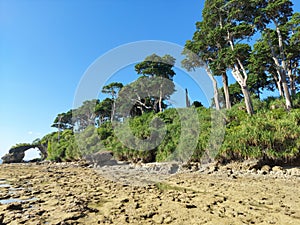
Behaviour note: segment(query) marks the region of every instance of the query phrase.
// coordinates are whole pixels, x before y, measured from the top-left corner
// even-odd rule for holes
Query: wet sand
[[[131,184],[111,180],[100,171],[74,163],[63,164],[8,164],[0,165],[0,224],[74,224],[189,224],[210,224],[214,225],[223,224],[300,224],[300,176],[280,176],[261,173],[248,172],[244,174],[232,171],[228,173],[226,169],[222,172],[189,172],[176,174],[160,181],[145,184],[135,183],[134,178],[140,181],[143,174],[139,173],[134,176],[135,170],[133,169],[129,179],[134,180]],[[144,175],[143,180],[147,180],[147,174]],[[9,203],[9,200],[17,201]]]

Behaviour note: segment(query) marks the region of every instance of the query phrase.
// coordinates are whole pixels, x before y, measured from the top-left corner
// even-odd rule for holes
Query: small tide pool
[[[6,179],[0,178],[0,204],[8,204],[16,202],[24,202],[37,200],[38,199],[33,197],[27,198],[16,198],[10,196],[12,196],[18,191],[22,190],[24,188],[16,188],[12,187]],[[9,195],[1,195],[6,192]]]
[[[11,198],[7,199],[4,199],[0,200],[0,204],[8,204],[16,202],[21,202],[34,201],[38,199],[36,198],[21,199],[17,198]]]

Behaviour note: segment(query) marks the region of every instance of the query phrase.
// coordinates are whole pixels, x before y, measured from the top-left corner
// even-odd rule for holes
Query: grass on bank
[[[213,154],[217,160],[222,161],[242,160],[254,158],[257,159],[265,159],[289,161],[299,158],[300,140],[300,96],[294,99],[294,108],[289,113],[283,108],[284,104],[282,99],[269,98],[264,101],[253,99],[256,113],[251,117],[247,114],[243,103],[234,105],[230,110],[222,111],[222,117],[221,124],[214,124],[212,119],[215,114],[215,110],[201,107],[195,109],[199,119],[199,125],[188,124],[189,132],[183,130],[182,118],[187,115],[182,114],[178,109],[168,109],[161,113],[146,113],[140,116],[128,119],[130,128],[133,136],[125,129],[119,127],[117,136],[111,123],[107,122],[96,128],[92,126],[87,127],[84,131],[74,134],[72,130],[65,130],[61,132],[54,132],[42,138],[41,143],[47,145],[48,159],[56,161],[69,161],[81,159],[85,155],[104,150],[109,150],[113,151],[116,158],[135,162],[140,161],[144,162],[163,161],[169,158],[176,151],[180,151],[175,154],[182,154],[190,149],[177,149],[182,132],[187,133],[184,141],[189,142],[194,139],[193,133],[199,131],[197,144],[191,157],[191,161],[200,161],[205,152],[209,152],[215,147],[218,151]],[[157,139],[159,141],[158,145],[149,151],[139,151],[133,150],[126,146],[134,146],[141,149],[149,147],[141,144],[139,140],[149,140],[156,136],[164,135],[163,140]],[[224,126],[224,131],[216,128]]]

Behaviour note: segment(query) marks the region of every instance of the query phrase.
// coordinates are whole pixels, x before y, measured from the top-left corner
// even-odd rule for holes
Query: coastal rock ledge
[[[42,159],[45,159],[47,156],[47,151],[42,147],[44,146],[29,144],[21,144],[23,145],[16,146],[11,148],[8,153],[1,158],[3,161],[3,163],[22,163],[25,156],[25,152],[30,149],[34,148],[38,148],[41,153]]]

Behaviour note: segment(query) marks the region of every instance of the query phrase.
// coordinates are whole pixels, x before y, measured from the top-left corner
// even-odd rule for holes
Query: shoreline
[[[56,224],[189,224],[240,224],[244,223],[267,224],[300,224],[300,194],[298,190],[300,183],[300,175],[287,175],[279,176],[278,172],[262,172],[255,172],[243,173],[233,168],[239,165],[231,165],[231,168],[218,168],[212,164],[207,168],[193,172],[189,170],[177,173],[155,182],[144,185],[125,182],[115,182],[102,175],[104,168],[89,168],[79,163],[54,163],[48,164],[25,163],[21,164],[0,164],[0,179],[7,180],[15,191],[9,194],[9,188],[0,188],[1,192],[0,200],[10,197],[24,199],[34,198],[33,200],[4,204],[0,204],[0,224]],[[134,166],[128,179],[134,180],[143,177],[141,173],[134,178]],[[125,179],[128,174],[119,172],[119,176]],[[8,196],[3,195],[5,189]],[[109,167],[105,167],[106,173]],[[115,170],[110,170],[115,174]]]

